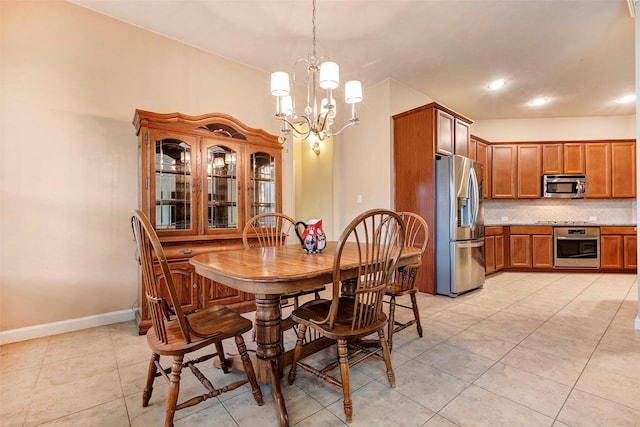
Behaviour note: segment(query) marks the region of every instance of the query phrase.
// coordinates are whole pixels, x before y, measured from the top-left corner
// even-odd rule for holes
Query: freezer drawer
[[[456,296],[460,294],[483,286],[485,278],[485,267],[483,251],[484,240],[473,240],[471,241],[464,241],[450,242],[449,253],[449,259],[450,263],[449,268],[440,268],[437,275],[437,293],[452,296]]]

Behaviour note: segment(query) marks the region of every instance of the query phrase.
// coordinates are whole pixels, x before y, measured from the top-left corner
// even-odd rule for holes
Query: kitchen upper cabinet
[[[540,144],[517,144],[517,198],[541,198],[541,193],[542,157],[542,148]]]
[[[564,157],[563,144],[557,143],[559,144],[542,144],[542,174],[564,174]]]
[[[611,160],[612,182],[611,187],[612,197],[617,198],[636,198],[636,146],[635,142],[611,142]]]
[[[444,156],[456,154],[469,157],[470,135],[470,127],[471,121],[441,106],[437,106],[435,110],[436,116],[436,153]]]
[[[563,143],[563,173],[568,174],[585,174],[585,143]]]
[[[436,110],[436,115],[437,123],[436,128],[437,132],[436,147],[436,153],[443,155],[450,155],[454,154],[455,148],[455,135],[454,116],[444,111]]]
[[[636,198],[636,141],[615,141],[613,142],[595,142],[585,143],[586,159],[587,197],[592,198]]]
[[[471,146],[470,137],[470,125],[460,119],[455,118],[455,139],[454,150],[455,154],[461,155],[466,157],[470,157]]]
[[[542,174],[585,174],[585,143],[544,143],[542,146]]]
[[[471,146],[475,148],[475,155],[474,159],[483,164],[484,169],[483,170],[484,179],[483,194],[483,199],[491,199],[492,195],[492,166],[491,147],[488,142],[472,135],[471,140]]]
[[[517,192],[516,186],[517,176],[517,144],[500,144],[491,146],[492,158],[491,183],[493,199],[512,199],[516,198]]]
[[[607,142],[601,143],[592,143],[586,144],[586,164],[587,194],[587,198],[607,198],[611,197],[611,145]]]

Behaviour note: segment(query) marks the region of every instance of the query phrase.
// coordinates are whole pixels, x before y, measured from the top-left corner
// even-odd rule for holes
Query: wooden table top
[[[315,254],[308,254],[297,244],[278,247],[256,248],[213,252],[197,255],[190,259],[191,264],[195,266],[196,273],[238,290],[258,294],[283,294],[324,285],[331,282],[335,251],[337,242],[327,242],[327,246],[323,252]],[[357,267],[358,261],[355,249],[355,244],[347,243],[344,248],[341,266],[346,278]],[[405,248],[398,265],[406,265],[418,261],[420,248]]]

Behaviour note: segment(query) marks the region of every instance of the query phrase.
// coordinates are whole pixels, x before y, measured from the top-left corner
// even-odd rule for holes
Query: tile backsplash
[[[485,225],[494,225],[534,224],[540,221],[588,221],[598,225],[637,225],[636,199],[599,200],[591,199],[557,199],[553,200],[533,199],[531,200],[484,200],[484,207]]]

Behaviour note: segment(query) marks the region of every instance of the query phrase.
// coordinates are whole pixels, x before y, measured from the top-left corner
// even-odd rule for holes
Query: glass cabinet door
[[[212,145],[206,143],[204,148],[203,161],[207,164],[202,168],[206,170],[206,192],[203,196],[206,209],[206,230],[210,231],[222,229],[239,229],[239,216],[238,163],[239,157],[238,148],[235,144],[219,143]]]
[[[193,153],[192,144],[182,138],[164,137],[154,138],[155,161],[153,186],[155,186],[155,208],[152,213],[155,217],[155,228],[161,235],[163,231],[181,233],[188,233],[194,230],[192,205],[193,195],[192,159]]]
[[[253,216],[258,214],[276,211],[278,199],[276,189],[276,176],[277,170],[276,159],[271,153],[265,152],[255,152],[250,155],[250,200],[249,215]]]

